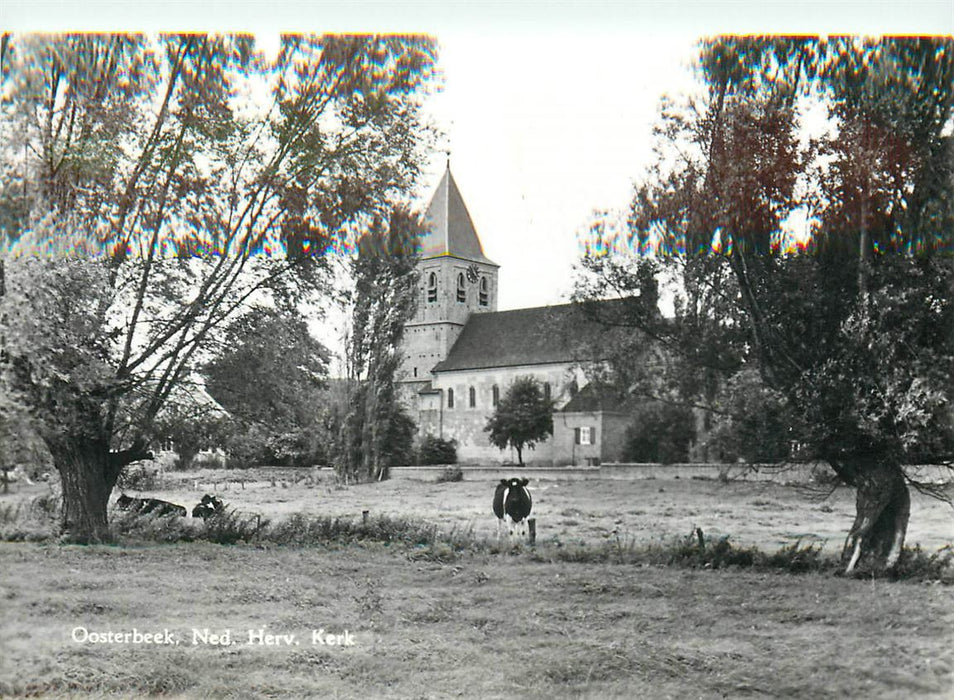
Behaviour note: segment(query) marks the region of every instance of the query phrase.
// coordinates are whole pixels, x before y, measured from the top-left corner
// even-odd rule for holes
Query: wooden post
[[[530,545],[535,545],[536,535],[536,519],[531,517],[528,521],[528,537]]]
[[[363,525],[367,525],[369,516],[369,510],[363,510],[362,513],[362,523]]]

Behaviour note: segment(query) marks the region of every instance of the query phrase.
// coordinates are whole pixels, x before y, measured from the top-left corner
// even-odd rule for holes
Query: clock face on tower
[[[479,273],[479,269],[476,264],[471,264],[467,270],[467,279],[473,283],[477,282]]]

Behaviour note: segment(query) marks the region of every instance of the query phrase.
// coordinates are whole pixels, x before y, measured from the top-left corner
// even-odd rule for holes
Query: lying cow
[[[508,530],[511,537],[519,527],[521,536],[525,536],[525,525],[532,508],[532,499],[527,486],[530,481],[526,478],[512,478],[508,479],[502,479],[496,487],[493,502],[493,511],[498,520],[498,535],[502,532],[505,522],[505,518],[509,518],[510,522]]]
[[[225,511],[225,505],[223,501],[214,495],[205,494],[202,498],[199,504],[194,507],[192,511],[192,517],[206,519],[220,514]]]
[[[153,514],[160,517],[168,515],[182,517],[186,516],[187,512],[185,507],[166,501],[160,499],[150,498],[138,498],[130,497],[123,493],[117,500],[117,505],[119,509],[133,512],[139,514]]]

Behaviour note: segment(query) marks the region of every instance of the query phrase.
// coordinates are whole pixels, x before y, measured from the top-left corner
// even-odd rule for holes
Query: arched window
[[[437,278],[435,272],[430,272],[428,277],[427,294],[427,302],[435,302],[437,299]]]
[[[498,385],[493,385],[492,390],[492,404],[495,408],[499,403],[500,394]]]
[[[486,306],[489,304],[488,281],[486,276],[480,278],[479,287],[479,306]]]
[[[448,389],[447,396],[447,405],[450,409],[454,408],[454,389]]]
[[[466,293],[465,278],[463,273],[459,273],[457,279],[457,302],[466,302]]]
[[[469,408],[476,408],[476,391],[474,387],[469,387]]]

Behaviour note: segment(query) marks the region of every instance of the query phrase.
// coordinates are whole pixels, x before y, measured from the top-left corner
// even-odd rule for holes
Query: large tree
[[[252,37],[193,34],[160,36],[76,34],[4,38],[0,217],[5,253],[3,388],[39,425],[64,485],[63,526],[74,538],[89,541],[107,538],[106,502],[124,465],[146,456],[158,414],[174,390],[210,357],[210,344],[227,322],[250,300],[292,307],[327,287],[328,256],[347,247],[353,236],[406,197],[421,165],[424,129],[417,117],[421,92],[433,74],[435,44],[428,38],[405,36],[284,36],[274,61],[256,53]]]
[[[489,419],[484,429],[488,433],[490,443],[502,450],[511,447],[516,450],[519,464],[523,465],[522,455],[525,447],[533,449],[537,443],[544,441],[553,433],[553,402],[547,399],[539,381],[530,375],[518,378],[512,383]]]
[[[633,303],[626,321],[651,334],[701,369],[718,371],[721,383],[740,370],[754,368],[766,388],[775,392],[805,453],[825,460],[857,494],[857,511],[844,551],[848,572],[865,560],[875,567],[892,566],[900,555],[909,516],[909,483],[921,488],[904,465],[926,461],[950,461],[954,446],[954,173],[951,130],[954,95],[954,43],[949,39],[898,39],[728,37],[702,42],[699,67],[706,95],[686,105],[667,104],[659,129],[660,159],[635,194],[628,229],[613,241],[602,236],[585,265],[602,277],[591,277],[580,296],[632,291],[636,280],[655,279],[661,271],[678,282],[676,317],[671,323]],[[813,128],[811,114],[823,116]]]
[[[252,428],[260,448],[249,457],[276,463],[291,462],[313,464],[318,452],[314,439],[318,414],[318,397],[327,384],[328,350],[311,335],[306,320],[294,310],[253,307],[230,324],[224,335],[225,341],[220,356],[202,369],[209,395],[232,417],[232,431],[241,435]]]
[[[339,454],[336,460],[337,471],[348,480],[381,480],[387,478],[389,467],[408,463],[411,458],[415,426],[400,400],[395,381],[401,358],[399,349],[405,325],[415,313],[417,278],[416,266],[418,241],[423,229],[419,218],[403,208],[396,208],[387,219],[376,219],[358,242],[358,254],[349,265],[355,285],[351,292],[352,316],[347,354],[348,368],[349,411],[343,423]]]

